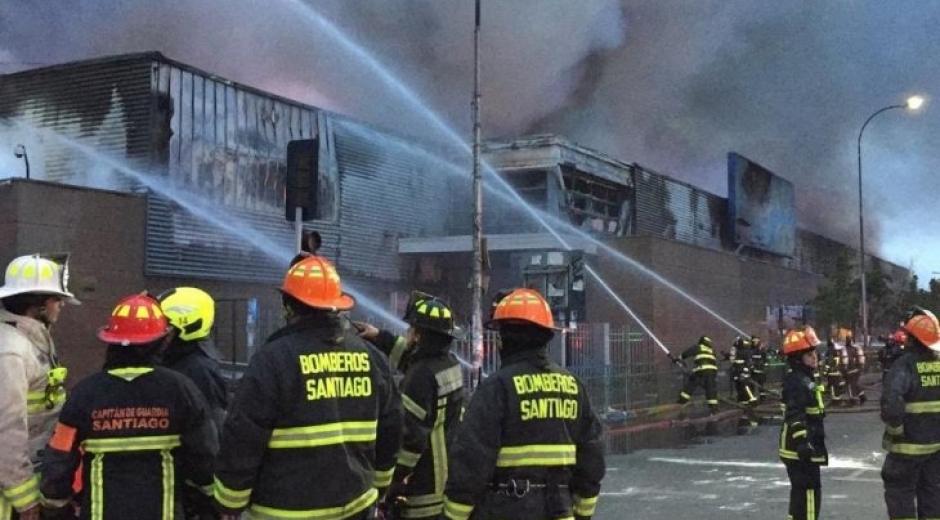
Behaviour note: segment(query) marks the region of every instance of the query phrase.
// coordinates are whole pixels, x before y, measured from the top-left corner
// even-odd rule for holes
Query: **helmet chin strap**
[[[49,318],[47,307],[44,305],[40,305],[38,310],[35,314],[27,312],[27,315],[41,322],[47,329],[51,329],[52,324]]]

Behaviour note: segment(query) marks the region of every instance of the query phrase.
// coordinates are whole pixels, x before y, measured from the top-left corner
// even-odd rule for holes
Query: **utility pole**
[[[481,15],[481,0],[475,1],[474,56],[474,90],[472,108],[473,132],[473,198],[474,202],[472,235],[473,257],[472,306],[472,326],[471,330],[473,354],[473,368],[475,373],[481,373],[483,358],[483,335],[481,302],[482,298],[483,286],[482,189],[481,161],[482,135],[480,117],[482,96],[480,85],[481,68],[480,63]]]

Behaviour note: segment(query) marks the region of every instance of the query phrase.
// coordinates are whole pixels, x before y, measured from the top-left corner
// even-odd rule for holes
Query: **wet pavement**
[[[697,436],[684,448],[640,450],[626,455],[608,455],[608,468],[595,518],[600,519],[759,519],[786,519],[789,485],[784,467],[779,461],[776,450],[780,426],[778,420],[743,435],[713,436]],[[822,469],[823,499],[820,518],[860,520],[886,518],[880,472],[885,455],[881,447],[882,424],[871,400],[865,409],[831,410],[826,419],[827,443],[831,456],[830,466]]]

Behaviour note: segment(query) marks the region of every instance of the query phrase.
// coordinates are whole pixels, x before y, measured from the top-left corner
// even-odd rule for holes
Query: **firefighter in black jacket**
[[[442,300],[430,295],[414,292],[403,319],[410,327],[403,338],[363,323],[356,325],[363,331],[360,335],[372,341],[389,356],[395,367],[404,374],[400,386],[404,411],[404,427],[402,445],[391,485],[382,506],[387,509],[387,517],[408,518],[438,518],[443,510],[443,495],[447,472],[447,454],[463,412],[464,399],[463,376],[460,364],[451,350],[455,330],[453,312]]]
[[[155,365],[161,346],[171,329],[157,301],[145,295],[133,295],[122,300],[113,311],[108,324],[97,336],[108,345],[104,370],[79,382],[69,396],[44,455],[41,486],[47,505],[64,508],[73,500],[73,477],[81,462],[84,487],[80,500],[81,519],[145,519],[161,520],[183,517],[179,490],[185,485],[195,485],[209,494],[212,480],[211,464],[218,447],[217,434],[204,399],[191,381],[178,373]],[[67,517],[60,509],[58,518]]]
[[[767,373],[768,357],[767,350],[759,336],[752,335],[750,339],[751,343],[751,377],[758,394],[758,401],[763,402],[767,395],[767,391],[765,387],[767,383]]]
[[[323,257],[309,256],[290,267],[281,289],[287,325],[272,335],[254,355],[240,381],[223,428],[220,451],[216,460],[214,496],[225,517],[235,519],[241,511],[249,507],[252,518],[370,518],[372,506],[391,480],[402,431],[401,400],[393,382],[387,358],[353,332],[338,312],[353,308],[355,301],[341,291],[340,279],[334,267]]]
[[[228,391],[217,360],[211,353],[210,338],[215,316],[215,303],[211,296],[201,289],[190,287],[177,287],[160,294],[157,298],[168,321],[176,329],[172,341],[162,354],[162,365],[186,376],[194,382],[209,404],[211,418],[220,433],[222,428],[228,401]],[[187,520],[197,520],[216,517],[211,499],[193,488],[184,488],[183,504]]]
[[[190,287],[178,287],[165,292],[158,296],[161,307],[169,322],[177,330],[173,340],[163,353],[162,360],[164,366],[184,374],[192,380],[203,394],[209,404],[213,420],[221,432],[228,401],[226,382],[221,373],[217,359],[211,355],[211,347],[208,343],[215,316],[215,303],[211,296],[201,289]]]
[[[881,418],[885,424],[884,447],[888,451],[882,470],[888,516],[892,519],[940,518],[940,405],[940,323],[931,312],[916,307],[905,322],[904,328],[907,333],[905,353],[895,361],[885,380],[881,400]]]
[[[736,399],[738,403],[745,406],[749,406],[755,404],[757,400],[753,387],[751,376],[751,352],[752,346],[749,338],[743,337],[739,337],[735,339],[732,350],[729,357],[731,364],[731,377],[734,384]]]
[[[828,453],[825,445],[823,387],[817,380],[818,359],[816,349],[820,342],[811,326],[789,331],[785,336],[782,350],[788,364],[783,383],[782,401],[784,418],[779,440],[779,456],[786,467],[791,486],[788,518],[795,520],[814,520],[818,518],[822,498],[820,466],[828,464]]]
[[[706,396],[706,401],[711,412],[715,413],[718,409],[717,384],[717,360],[709,337],[702,335],[697,344],[684,350],[679,357],[672,358],[674,363],[681,365],[683,361],[689,358],[693,359],[693,367],[691,373],[687,376],[686,381],[677,401],[681,405],[689,402],[696,388],[700,386],[704,389]]]
[[[444,514],[446,518],[464,520],[471,516],[476,520],[499,519],[531,520],[586,519],[593,515],[605,470],[602,426],[591,405],[586,389],[580,381],[548,358],[547,345],[554,334],[554,323],[549,306],[539,293],[530,289],[517,289],[499,301],[488,327],[499,330],[502,357],[500,369],[482,381],[472,397],[449,457],[450,470],[445,493]]]

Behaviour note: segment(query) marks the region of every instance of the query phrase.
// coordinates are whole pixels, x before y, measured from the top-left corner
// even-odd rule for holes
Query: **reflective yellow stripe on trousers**
[[[161,498],[162,502],[163,518],[173,518],[174,510],[175,482],[175,468],[171,450],[181,445],[179,435],[166,435],[159,436],[95,439],[87,439],[81,443],[86,452],[93,455],[89,469],[91,501],[90,506],[91,512],[89,517],[93,520],[102,520],[104,516],[103,468],[106,454],[145,451],[160,451],[163,494]]]

